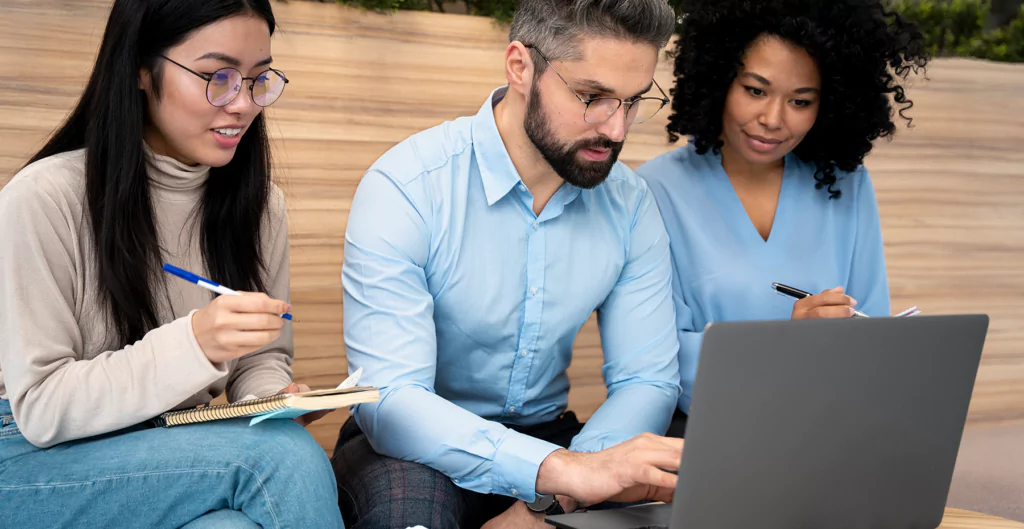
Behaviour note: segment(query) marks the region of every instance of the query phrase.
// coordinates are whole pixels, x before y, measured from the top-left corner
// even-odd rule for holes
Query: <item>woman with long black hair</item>
[[[280,98],[288,78],[272,66],[270,39],[276,25],[268,0],[115,0],[95,66],[80,102],[57,132],[0,193],[0,447],[0,497],[7,508],[1,519],[12,527],[137,526],[341,527],[335,481],[327,457],[301,425],[312,420],[265,422],[250,428],[245,421],[223,421],[170,429],[148,427],[147,420],[169,410],[204,404],[226,391],[229,401],[303,389],[291,382],[292,334],[280,314],[290,311],[287,223],[282,193],[272,184],[269,144],[262,109]],[[253,293],[215,298],[195,285],[161,274],[165,261],[230,287]]]

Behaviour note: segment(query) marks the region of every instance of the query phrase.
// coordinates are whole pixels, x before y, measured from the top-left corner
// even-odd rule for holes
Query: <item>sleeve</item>
[[[866,169],[862,167],[858,173],[861,179],[859,183],[855,212],[856,232],[849,280],[846,292],[858,301],[857,309],[873,317],[890,316],[890,297],[878,207],[872,182]]]
[[[679,344],[679,352],[678,356],[680,376],[681,393],[678,403],[679,409],[688,414],[695,380],[704,333],[702,329],[698,329],[694,323],[693,314],[682,295],[677,280],[673,280],[673,297],[676,314],[676,327]]]
[[[670,254],[668,237],[656,203],[646,186],[642,186],[639,204],[630,228],[630,241],[626,263],[614,288],[598,310],[598,320],[604,353],[603,377],[608,388],[608,397],[571,444],[570,450],[591,452],[602,450],[645,432],[663,435],[667,429],[680,394],[678,356],[679,349],[672,295]]]
[[[79,290],[76,268],[73,215],[30,181],[12,183],[0,193],[0,281],[0,360],[5,388],[17,422],[27,441],[41,448],[67,441],[110,432],[147,420],[188,399],[192,395],[227,375],[227,364],[211,364],[200,348],[191,329],[191,314],[152,330],[137,342],[118,350],[105,351],[86,361],[83,340],[75,313],[75,293]]]
[[[355,418],[377,452],[395,458],[418,462],[446,474],[459,486],[478,492],[510,496],[529,501],[534,501],[537,472],[544,459],[559,446],[513,431],[493,421],[488,421],[436,395],[433,388],[437,354],[432,295],[428,290],[425,271],[431,238],[429,193],[416,187],[422,180],[405,187],[372,168],[363,178],[354,197],[346,231],[345,254],[342,275],[344,302],[344,331],[350,370],[364,368],[363,383],[381,387],[380,402],[357,405],[354,409]]]
[[[678,402],[678,409],[688,414],[704,334],[702,329],[695,324],[693,311],[685,300],[683,275],[686,271],[678,258],[672,256],[672,288],[676,330],[679,346],[678,358],[681,392]],[[637,169],[637,173],[646,180],[658,206],[666,225],[666,230],[669,234],[670,250],[671,255],[671,239],[677,235],[673,233],[673,223],[679,224],[678,216],[683,213],[674,201],[665,181],[667,175],[674,175],[684,172],[688,169],[686,165],[679,167],[672,165],[671,160],[676,160],[676,156],[667,154],[646,163]]]
[[[278,339],[258,350],[239,359],[232,372],[227,385],[228,398],[231,403],[251,396],[258,397],[273,395],[290,384],[292,380],[291,366],[294,356],[293,331],[292,322],[286,322]],[[275,211],[271,218],[278,219],[265,250],[268,296],[290,303],[288,222],[285,204],[279,190],[275,188],[275,200],[271,202]]]

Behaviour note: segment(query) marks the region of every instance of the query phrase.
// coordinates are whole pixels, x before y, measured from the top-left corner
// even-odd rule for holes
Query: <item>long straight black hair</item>
[[[82,97],[65,122],[29,163],[60,153],[85,148],[86,201],[101,291],[120,344],[130,344],[160,325],[154,299],[161,266],[161,255],[153,213],[144,149],[147,100],[139,85],[141,67],[152,72],[154,94],[158,96],[163,62],[157,59],[168,49],[184,41],[194,30],[235,15],[250,15],[265,19],[273,35],[275,22],[269,0],[115,0],[96,62]],[[251,291],[264,291],[264,263],[260,242],[271,189],[269,140],[262,111],[243,136],[230,163],[211,170],[199,210],[202,255],[209,273],[216,282]]]

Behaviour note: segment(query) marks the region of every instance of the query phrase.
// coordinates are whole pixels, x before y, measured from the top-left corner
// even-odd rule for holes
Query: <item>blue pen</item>
[[[219,294],[239,296],[243,294],[226,287],[207,279],[201,277],[190,272],[169,264],[163,264],[163,270],[182,279],[196,284],[201,287]],[[280,316],[287,320],[293,320],[292,315],[287,313]]]

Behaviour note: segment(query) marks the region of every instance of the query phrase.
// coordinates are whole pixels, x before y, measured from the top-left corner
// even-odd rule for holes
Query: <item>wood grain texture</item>
[[[1024,529],[1024,524],[1018,522],[970,511],[948,508],[947,507],[942,523],[937,529]]]
[[[474,114],[492,89],[504,83],[502,60],[507,31],[484,18],[412,12],[382,15],[329,4],[292,2],[274,4],[280,27],[272,45],[275,64],[292,79],[282,99],[268,111],[276,146],[276,177],[289,201],[293,305],[296,318],[296,379],[314,386],[336,384],[347,372],[343,346],[340,271],[346,220],[352,196],[363,171],[388,149],[411,134],[458,116]],[[1024,67],[967,60],[939,60],[930,68],[930,81],[918,81],[908,94],[915,100],[913,129],[900,131],[893,143],[882,142],[867,160],[879,197],[894,309],[917,305],[927,314],[986,312],[993,318],[970,415],[971,422],[1024,419],[1024,278],[1020,264],[1024,258],[1024,155],[1019,143],[1024,136]],[[99,0],[5,0],[0,8],[0,184],[6,183],[72,107],[91,68],[111,3]],[[570,406],[586,419],[606,396],[600,373],[601,348],[593,318],[582,328],[574,354]],[[633,128],[621,158],[632,167],[677,146],[667,144],[663,130],[669,112],[664,111],[653,121]],[[335,412],[311,428],[320,443],[330,452],[345,412]],[[663,60],[656,75],[661,86],[671,86],[671,65]]]

